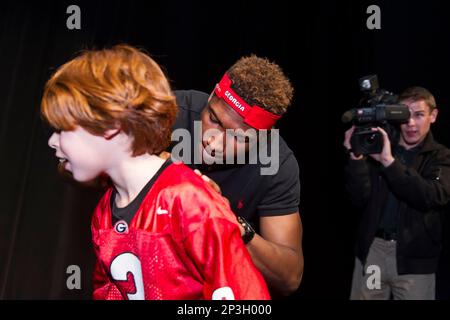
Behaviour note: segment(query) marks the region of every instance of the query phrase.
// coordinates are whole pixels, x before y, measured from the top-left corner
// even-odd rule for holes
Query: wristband
[[[242,237],[244,244],[248,244],[253,238],[256,232],[255,231],[251,225],[242,217],[238,216],[240,217],[237,217],[238,222],[243,226],[244,230],[244,234]]]

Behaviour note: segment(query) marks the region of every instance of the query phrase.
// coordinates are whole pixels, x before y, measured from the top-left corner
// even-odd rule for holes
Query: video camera
[[[376,154],[381,152],[383,148],[383,138],[380,132],[371,130],[375,127],[381,127],[387,132],[389,137],[392,137],[394,128],[390,124],[406,123],[410,117],[410,111],[406,105],[398,104],[398,97],[390,92],[379,88],[377,75],[370,75],[359,79],[359,84],[360,90],[364,95],[359,108],[352,109],[345,112],[342,117],[342,122],[347,123],[351,122],[355,124],[355,129],[350,140],[352,151],[355,155],[359,155]]]

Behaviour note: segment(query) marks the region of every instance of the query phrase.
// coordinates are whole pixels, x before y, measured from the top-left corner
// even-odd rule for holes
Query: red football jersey
[[[256,268],[241,238],[236,219],[227,202],[197,175],[183,164],[170,164],[160,175],[149,190],[129,225],[124,221],[118,221],[113,227],[110,203],[112,188],[107,191],[95,209],[92,220],[92,234],[97,261],[94,273],[94,299],[184,299],[270,299],[267,287],[262,276]]]

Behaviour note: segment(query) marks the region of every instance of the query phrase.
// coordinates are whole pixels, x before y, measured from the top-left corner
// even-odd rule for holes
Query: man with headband
[[[293,88],[279,66],[263,58],[252,56],[239,59],[225,74],[210,95],[197,91],[175,91],[179,110],[172,137],[172,157],[179,157],[193,168],[201,171],[205,180],[218,184],[221,193],[229,202],[240,223],[242,237],[256,265],[260,269],[272,292],[276,294],[289,295],[298,288],[303,273],[302,228],[299,212],[300,188],[298,163],[293,153],[273,127],[278,119],[287,111],[293,96]],[[180,152],[180,145],[187,143],[190,147]],[[182,132],[189,132],[189,137]]]

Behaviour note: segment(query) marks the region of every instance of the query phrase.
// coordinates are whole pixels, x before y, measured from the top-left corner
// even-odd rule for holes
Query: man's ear
[[[431,113],[431,121],[429,122],[434,123],[436,121],[438,114],[438,110],[436,107]]]

